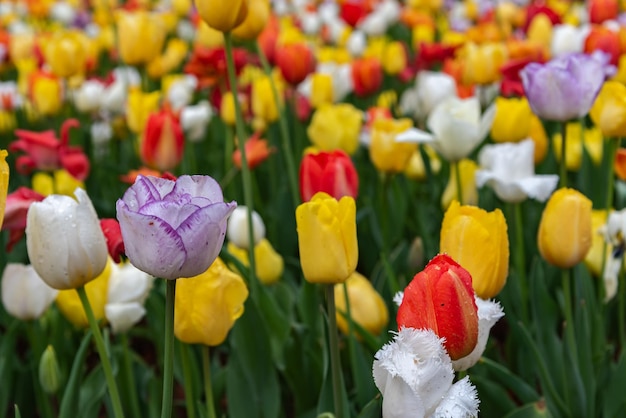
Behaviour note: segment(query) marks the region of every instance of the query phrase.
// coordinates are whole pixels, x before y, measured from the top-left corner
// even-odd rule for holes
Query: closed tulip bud
[[[605,238],[600,232],[602,227],[603,227],[607,224],[608,212],[605,208],[600,210],[592,210],[592,243],[590,248],[585,257],[584,261],[585,265],[595,277],[600,277],[604,260],[602,259],[605,255]],[[611,246],[609,245],[606,249],[606,255],[611,254]]]
[[[39,276],[31,265],[25,265],[17,263],[8,263],[6,266],[2,275],[2,289],[1,293],[3,306],[9,314],[23,321],[34,320],[42,316],[57,296],[58,290],[49,287]]]
[[[182,158],[184,149],[184,134],[178,118],[171,110],[166,108],[149,116],[146,123],[146,127],[142,135],[140,155],[142,162],[147,166],[162,171],[169,171],[174,169],[180,162]]]
[[[371,141],[369,149],[369,155],[376,169],[382,172],[393,173],[400,173],[404,171],[413,153],[417,148],[417,144],[397,142],[396,137],[401,133],[411,128],[412,124],[411,119],[395,119],[379,118],[374,121],[371,127]]]
[[[441,206],[445,211],[455,199],[458,199],[458,185],[456,179],[456,170],[460,171],[459,177],[461,181],[461,197],[464,204],[475,205],[478,203],[478,190],[476,185],[475,176],[478,169],[476,162],[470,159],[462,159],[456,164],[450,166],[450,173],[447,185],[441,197]]]
[[[195,0],[195,4],[199,15],[209,26],[222,32],[230,32],[244,22],[248,14],[248,9],[250,0],[235,0],[226,2],[222,0]]]
[[[149,93],[144,93],[137,87],[132,87],[128,93],[126,117],[128,128],[134,133],[142,133],[146,127],[148,119],[151,113],[158,111],[159,105],[161,98],[161,93],[157,91]]]
[[[229,331],[233,326],[235,322],[244,312],[244,305],[249,293],[245,283],[239,275],[229,270],[221,259],[217,258],[206,271],[194,277],[178,282],[175,297],[174,330],[175,335],[179,340],[188,344],[203,344],[209,346],[216,346],[221,344],[226,338]]]
[[[32,101],[35,110],[40,114],[44,116],[56,115],[61,109],[63,102],[63,91],[61,83],[59,79],[52,75],[41,72],[36,72],[29,77],[29,95]]]
[[[282,256],[278,254],[267,239],[263,238],[256,244],[254,249],[255,259],[255,275],[262,284],[270,285],[278,281],[282,276],[284,269],[284,261]],[[245,266],[249,266],[248,250],[243,248],[237,247],[232,241],[227,244],[227,251],[235,257]]]
[[[56,393],[60,387],[61,383],[61,371],[57,360],[56,353],[52,345],[48,345],[42,354],[39,363],[38,372],[40,384],[45,393],[50,394]]]
[[[119,224],[115,219],[108,218],[100,220],[100,225],[106,241],[109,255],[115,263],[119,263],[121,260],[121,255],[124,254],[124,245]]]
[[[248,12],[246,17],[243,22],[232,31],[233,36],[239,39],[246,40],[253,40],[257,38],[266,26],[270,16],[270,4],[269,0],[248,0]]]
[[[245,206],[238,206],[232,213],[228,220],[227,233],[228,240],[240,248],[247,249],[249,248],[249,231],[247,218],[248,208]],[[256,211],[252,211],[252,218],[253,240],[255,247],[265,237],[266,228],[262,218]]]
[[[352,64],[352,75],[354,86],[354,91],[357,96],[366,96],[379,91],[383,80],[383,68],[379,59],[374,57],[364,58],[356,60]]]
[[[84,73],[86,68],[86,53],[85,46],[78,31],[60,31],[55,33],[47,44],[45,49],[46,61],[50,65],[52,73],[61,78],[65,78]]]
[[[6,162],[6,158],[8,155],[7,151],[0,149],[0,227],[2,226],[4,217],[8,190],[9,176],[10,173],[8,163]]]
[[[247,140],[245,144],[246,156],[246,161],[249,168],[253,169],[266,160],[272,153],[276,151],[275,147],[270,147],[267,140],[261,138],[259,132],[257,132]],[[233,163],[238,169],[242,169],[242,156],[241,149],[237,148],[233,153]]]
[[[280,70],[283,77],[288,83],[295,86],[303,81],[308,75],[314,71],[315,67],[315,57],[310,47],[305,42],[299,42],[282,45],[275,50],[275,54],[276,64]]]
[[[357,197],[359,180],[358,174],[350,157],[344,151],[338,150],[331,152],[308,153],[303,158],[299,169],[300,191],[302,201],[308,201],[318,192],[324,192],[337,199],[346,196]]]
[[[348,313],[344,289],[344,285],[347,286],[347,290],[350,307],[350,314],[354,322],[373,335],[379,335],[383,329],[387,326],[389,318],[388,310],[384,300],[381,296],[375,289],[367,278],[355,271],[343,284],[336,284],[334,288],[335,299],[337,313],[336,318],[338,328],[345,334],[349,335]],[[361,335],[358,331],[354,330],[357,335]]]
[[[118,11],[116,16],[117,22],[118,39],[124,41],[119,43],[119,53],[122,60],[126,65],[139,65],[146,64],[156,58],[160,53],[165,41],[166,33],[164,23],[158,15],[141,10],[129,12],[123,11]]]
[[[320,108],[326,105],[332,104],[334,100],[334,93],[333,80],[331,75],[324,73],[315,73],[311,75],[311,89],[310,102],[312,107],[316,108]]]
[[[508,98],[498,97],[495,100],[496,108],[495,115],[491,129],[491,137],[494,142],[519,142],[529,136],[529,126],[532,113],[528,100],[524,97],[518,98],[512,97]]]
[[[617,138],[626,136],[626,86],[620,82],[614,81],[606,81],[603,86],[590,111],[590,116],[594,123],[598,126],[605,137]]]
[[[87,283],[99,275],[105,267],[107,260],[107,248],[105,239],[100,227],[96,212],[86,192],[80,188],[74,192],[77,200],[67,196],[52,195],[40,202],[33,202],[28,210],[26,232],[26,241],[29,258],[36,271],[49,286],[56,289],[74,289]]]
[[[252,82],[251,106],[253,114],[267,123],[275,122],[279,116],[279,112],[272,89],[272,81],[268,76],[263,76]],[[282,96],[282,91],[277,91],[280,101]]]
[[[500,67],[504,64],[507,54],[505,45],[502,43],[489,43],[478,45],[471,43],[467,43],[462,53],[465,57],[465,62],[463,76],[463,80],[465,84],[489,84],[501,79]]]
[[[600,24],[604,21],[617,18],[620,8],[619,2],[616,0],[594,0],[587,2],[588,6],[589,17],[590,23],[596,24]]]
[[[220,108],[220,116],[223,122],[228,125],[234,126],[236,121],[235,110],[235,97],[232,92],[228,91],[222,97]]]
[[[384,50],[382,63],[384,72],[393,76],[399,74],[406,69],[408,60],[407,55],[406,48],[402,42],[394,41],[386,45]]]
[[[311,142],[321,151],[333,151],[336,149],[340,149],[351,155],[356,151],[359,145],[359,135],[361,130],[363,119],[362,112],[350,104],[343,103],[335,105],[324,106],[316,110],[307,129],[307,134]]]
[[[311,200],[298,206],[296,210],[296,219],[301,266],[305,277],[308,282],[330,284],[343,282],[355,271],[358,260],[358,246],[356,230],[356,205],[354,199],[346,196],[338,201],[325,193],[319,192]]]
[[[440,239],[440,252],[445,253],[457,261],[471,274],[473,287],[477,295],[483,299],[488,299],[496,296],[504,286],[508,275],[509,257],[509,242],[505,217],[499,209],[489,212],[474,206],[461,205],[455,200],[445,213],[441,228]]]
[[[581,193],[573,189],[563,188],[556,191],[548,201],[542,215],[537,236],[539,252],[544,259],[551,264],[561,268],[571,268],[584,259],[592,245],[592,202]]]
[[[441,338],[445,338],[444,345],[451,359],[456,360],[470,354],[474,349],[478,340],[478,316],[471,276],[469,272],[462,267],[446,254],[441,254],[433,258],[421,272],[416,275],[406,288],[397,315],[398,328],[430,329]]]

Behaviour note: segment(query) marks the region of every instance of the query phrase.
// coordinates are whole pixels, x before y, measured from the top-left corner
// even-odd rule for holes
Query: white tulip
[[[205,137],[206,129],[213,115],[213,111],[208,101],[200,101],[197,105],[184,107],[180,114],[180,119],[181,125],[186,134],[186,139],[192,142],[196,142],[200,141]]]
[[[415,82],[415,88],[417,92],[418,108],[418,113],[420,117],[427,117],[437,105],[451,97],[457,97],[457,92],[456,83],[453,77],[447,74],[441,72],[425,71],[418,72]]]
[[[87,113],[95,112],[100,109],[105,88],[104,84],[96,80],[87,80],[81,84],[81,85],[74,93],[74,103],[76,107],[80,112]]]
[[[228,219],[227,234],[228,240],[234,243],[238,248],[249,249],[249,231],[247,218],[248,208],[245,206],[238,206],[232,213]],[[252,211],[252,218],[253,239],[255,247],[265,236],[265,225],[260,215],[256,211]]]
[[[111,263],[112,269],[111,274],[109,278],[107,302],[105,306],[105,316],[110,324],[113,333],[118,333],[125,332],[142,319],[146,311],[144,307],[144,303],[152,287],[154,277],[138,269],[129,263],[119,264]]]
[[[188,75],[176,81],[170,85],[166,94],[167,99],[174,111],[177,111],[188,105],[192,102],[194,92],[197,86],[198,82],[197,78],[192,75]]]
[[[49,14],[52,20],[56,21],[65,25],[66,26],[70,26],[74,21],[76,17],[77,13],[75,8],[68,3],[61,1],[54,3],[50,8]]]
[[[554,26],[550,45],[552,56],[567,55],[565,54],[583,52],[585,39],[589,31],[589,28],[580,27],[569,24],[560,24]]]
[[[331,62],[319,63],[316,69],[316,73],[329,74],[332,80],[333,100],[335,103],[343,100],[354,88],[352,77],[352,70],[350,64],[339,64]],[[297,87],[298,92],[307,98],[311,98],[311,90],[312,88],[311,73]]]
[[[506,143],[490,145],[486,145],[481,151],[478,158],[481,169],[477,171],[475,175],[477,188],[486,184],[492,187],[498,197],[505,202],[518,203],[530,197],[541,202],[546,201],[556,187],[559,179],[558,175],[534,175],[534,143],[532,139],[527,139],[518,143]]]
[[[58,293],[58,290],[51,288],[44,282],[31,265],[27,265],[16,263],[8,263],[5,267],[2,277],[1,292],[2,302],[7,312],[18,319],[26,321],[38,319],[48,308],[55,299]]]
[[[39,275],[50,287],[61,290],[78,288],[97,277],[104,270],[108,255],[106,242],[96,213],[91,201],[84,190],[77,188],[75,192],[76,200],[68,196],[50,195],[42,201],[32,203],[27,214],[26,237],[27,250],[31,263]]]
[[[350,53],[354,57],[361,57],[365,50],[367,46],[367,38],[364,32],[359,30],[354,30],[350,35],[346,43],[346,47]]]

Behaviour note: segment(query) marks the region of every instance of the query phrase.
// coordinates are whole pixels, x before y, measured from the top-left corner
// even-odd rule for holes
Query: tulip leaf
[[[516,409],[505,416],[505,418],[548,418],[552,416],[542,402],[534,402],[536,403],[527,404],[523,406]]]
[[[483,356],[480,360],[480,364],[485,365],[493,377],[500,382],[510,390],[524,403],[534,402],[538,400],[539,396],[535,390],[523,380],[514,374],[503,365]]]
[[[478,397],[481,401],[480,410],[482,416],[503,416],[509,411],[515,408],[515,404],[508,394],[505,388],[488,378],[483,377],[483,376],[471,375],[471,381],[476,387],[478,393]]]
[[[15,334],[21,321],[14,320],[6,333],[2,337],[2,341],[0,344],[0,382],[12,382],[14,370],[13,371],[14,364],[13,360],[14,358],[16,338]],[[11,391],[4,390],[0,392],[0,416],[6,416],[6,412],[9,405],[11,395]]]
[[[92,335],[91,331],[87,331],[84,336],[74,358],[69,378],[66,385],[61,402],[59,416],[61,418],[73,418],[77,416],[78,412],[77,408],[78,404],[79,393],[81,385],[81,379],[83,366]]]
[[[603,404],[602,408],[604,417],[618,417],[625,416],[626,412],[626,399],[623,395],[624,387],[626,387],[626,351],[622,351],[618,362],[611,369],[610,378],[603,387],[604,395]]]
[[[378,394],[365,405],[359,414],[357,418],[378,418],[381,416],[382,402],[382,397]]]
[[[286,312],[282,310],[273,295],[262,284],[258,290],[258,298],[259,308],[263,315],[262,317],[267,326],[268,330],[270,331],[268,336],[272,351],[274,362],[279,370],[284,370],[285,365],[283,352],[286,340],[289,336],[291,325],[291,321],[288,317]]]
[[[82,418],[97,418],[101,408],[101,404],[107,393],[107,385],[103,370],[101,365],[97,365],[91,372],[82,382],[79,398],[79,408],[78,415]]]
[[[17,418],[21,418],[21,415],[19,407],[17,404],[14,405],[15,411],[14,417]]]

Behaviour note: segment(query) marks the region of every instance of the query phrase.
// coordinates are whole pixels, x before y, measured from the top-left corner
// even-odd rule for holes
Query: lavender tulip
[[[546,120],[565,122],[585,116],[589,111],[606,78],[614,68],[608,64],[605,53],[598,52],[591,55],[576,53],[556,58],[544,64],[532,63],[527,65],[521,72],[524,89],[533,112],[538,116]]]
[[[195,276],[206,271],[218,255],[223,244],[228,218],[236,206],[236,202],[225,203],[218,183],[209,176],[190,176],[184,175],[174,181],[153,177],[138,176],[135,182],[117,202],[116,207],[127,256],[137,268],[154,276],[166,279],[175,279]]]

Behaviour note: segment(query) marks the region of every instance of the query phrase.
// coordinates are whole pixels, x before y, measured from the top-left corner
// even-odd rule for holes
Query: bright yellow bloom
[[[150,93],[143,93],[139,87],[134,87],[129,89],[128,95],[126,120],[130,130],[135,133],[141,133],[145,130],[146,123],[150,114],[157,111],[159,107],[159,102],[161,98],[161,94],[157,91]]]
[[[164,24],[161,18],[156,14],[147,12],[142,10],[138,11],[129,12],[118,10],[116,15],[119,44],[119,53],[122,60],[126,65],[137,65],[146,64],[155,59],[161,52],[166,36],[166,32]]]
[[[403,173],[409,178],[413,180],[420,181],[426,180],[427,176],[426,167],[419,148],[413,152]],[[435,174],[439,173],[441,166],[441,160],[434,149],[427,145],[421,145],[427,155],[430,166],[431,172]]]
[[[269,19],[270,13],[270,7],[269,0],[248,0],[248,12],[246,17],[243,22],[232,31],[233,36],[239,39],[248,40],[255,40],[265,27]]]
[[[310,103],[313,108],[319,108],[333,103],[333,89],[332,78],[329,74],[321,73],[315,73],[311,75],[311,90]]]
[[[605,137],[618,138],[626,136],[626,86],[620,82],[614,81],[605,82],[590,111],[591,118]]]
[[[263,284],[268,285],[275,283],[281,278],[284,270],[284,261],[281,255],[275,251],[271,244],[267,239],[263,238],[255,247],[254,251],[255,255],[255,270],[256,276]],[[239,260],[244,266],[249,266],[248,254],[248,250],[237,247],[232,241],[227,244],[227,251]]]
[[[228,32],[234,29],[242,23],[248,14],[248,8],[249,0],[232,0],[228,1],[220,0],[195,0],[195,4],[199,15],[208,25],[222,32]]]
[[[9,55],[14,63],[25,60],[29,60],[34,58],[35,44],[36,39],[34,33],[27,31],[27,32],[12,34],[9,38]]]
[[[0,110],[0,133],[3,133],[7,132],[12,131],[16,128],[17,122],[15,117],[15,113],[11,111]]]
[[[152,78],[160,78],[178,68],[187,55],[188,49],[188,43],[180,39],[174,38],[169,41],[163,54],[150,61],[146,68],[148,75]]]
[[[496,114],[491,129],[491,136],[494,142],[518,142],[528,137],[530,129],[530,120],[532,116],[532,111],[526,97],[518,98],[512,97],[510,98],[498,97],[495,99],[496,109]]]
[[[356,225],[356,204],[352,197],[343,197],[338,201],[325,193],[319,192],[309,201],[298,206],[296,210],[296,219],[301,266],[306,280],[312,283],[322,283],[327,284],[344,282],[355,270],[358,262],[358,247]]]
[[[190,0],[173,0],[172,3],[172,9],[178,16],[183,17],[187,16],[192,6],[192,1]]]
[[[0,149],[0,228],[3,222],[7,195],[8,191],[9,173],[9,167],[6,161],[6,157],[8,156],[8,151]]]
[[[84,74],[86,67],[87,53],[84,42],[80,33],[76,31],[57,31],[47,43],[45,50],[46,61],[50,66],[52,73],[61,78],[68,78],[80,74]]]
[[[349,332],[349,326],[347,318],[348,314],[344,289],[346,285],[350,304],[350,312],[353,322],[374,335],[378,335],[381,331],[387,327],[389,316],[388,309],[381,295],[377,292],[368,279],[355,271],[344,283],[336,284],[334,289],[336,308],[336,319],[338,328],[347,336]],[[355,335],[359,336],[360,334],[353,326],[353,331]]]
[[[626,55],[622,54],[619,58],[618,62],[618,66],[616,74],[612,77],[612,80],[617,81],[621,83],[626,83]]]
[[[234,96],[232,92],[226,91],[222,97],[220,109],[220,116],[223,122],[228,125],[233,126],[235,125],[236,121]]]
[[[500,69],[504,63],[507,57],[506,47],[503,43],[497,42],[478,45],[469,41],[461,52],[461,56],[465,59],[462,78],[465,84],[489,84],[501,79],[501,74]]]
[[[556,191],[548,201],[542,215],[537,236],[540,254],[547,262],[561,268],[570,268],[577,264],[585,258],[592,244],[592,202],[581,193],[573,189],[563,188]]]
[[[221,344],[236,321],[244,312],[244,305],[249,293],[245,283],[239,275],[229,270],[221,259],[217,258],[206,272],[194,277],[178,280],[175,298],[174,331],[175,335],[180,341],[190,344],[200,343],[209,346],[216,346]]]
[[[96,320],[97,321],[105,317],[105,307],[108,296],[108,284],[112,269],[112,261],[109,257],[105,268],[99,276],[85,285],[85,289]],[[56,303],[63,316],[71,322],[75,326],[81,328],[86,328],[89,324],[84,310],[76,289],[60,290],[56,299]]]
[[[38,172],[33,175],[32,180],[32,189],[43,196],[48,196],[52,194],[58,194],[73,197],[76,188],[86,189],[83,182],[76,179],[64,169],[54,170],[55,172],[51,175],[45,172]]]
[[[332,151],[338,149],[342,150],[349,154],[353,154],[357,150],[359,143],[359,136],[362,124],[362,115],[361,111],[349,104],[344,103],[335,105],[327,105],[317,109],[313,115],[311,122],[307,130],[307,135],[316,148],[322,151]]]
[[[541,13],[535,16],[530,23],[527,32],[527,39],[531,42],[540,45],[546,46],[546,55],[549,56],[549,46],[551,43],[552,38],[553,26],[549,18],[545,14]]]
[[[62,86],[59,78],[38,72],[31,75],[31,83],[32,88],[31,93],[31,97],[35,110],[41,115],[48,116],[57,114],[61,109],[63,103],[62,98]]]
[[[254,116],[263,120],[268,123],[278,120],[279,112],[272,89],[272,80],[267,76],[262,76],[262,77],[252,82],[251,106]],[[280,90],[278,92],[279,100],[283,97]],[[274,83],[277,87],[278,90],[278,83]]]
[[[581,131],[581,124],[578,122],[572,122],[567,124],[566,131],[566,165],[568,170],[573,171],[580,169],[582,162],[583,146],[589,154],[595,165],[600,164],[602,159],[603,137],[601,131],[596,127],[585,129],[583,135]],[[561,161],[561,154],[562,136],[560,132],[553,135],[553,148],[557,162]]]
[[[413,126],[411,120],[406,118],[400,119],[377,118],[372,124],[371,129],[371,140],[369,148],[370,159],[378,171],[392,173],[399,173],[405,170],[411,157],[417,148],[417,144],[409,143],[396,142],[396,136],[405,131]]]
[[[473,160],[467,159],[462,159],[458,164],[460,171],[462,194],[463,203],[467,205],[478,205],[478,192],[475,180],[475,173],[479,166]],[[458,198],[456,174],[457,165],[453,163],[450,167],[450,175],[449,180],[441,198],[441,205],[444,210],[448,208],[453,201]]]
[[[203,21],[201,21],[198,23],[196,35],[194,41],[195,45],[202,46],[208,48],[214,48],[222,46],[224,41],[222,32],[219,31],[211,27]]]
[[[548,150],[548,138],[545,130],[541,121],[537,116],[533,114],[530,120],[529,125],[529,137],[533,140],[534,144],[534,163],[537,164],[541,162],[546,157]]]
[[[402,72],[407,66],[407,53],[404,44],[398,41],[394,41],[386,44],[383,53],[382,65],[385,72],[390,75],[396,75]]]
[[[603,261],[604,249],[605,245],[607,246],[606,254],[610,254],[612,247],[610,244],[606,244],[603,236],[598,230],[606,224],[608,216],[606,209],[601,209],[599,210],[592,210],[592,243],[590,248],[584,259],[585,265],[594,276],[599,277],[601,274]]]
[[[508,275],[509,257],[509,243],[506,220],[500,209],[489,212],[474,206],[461,205],[455,200],[446,212],[441,226],[440,245],[440,253],[446,253],[470,273],[472,277],[472,284],[478,296],[483,299],[488,299],[496,296],[504,286]]]

